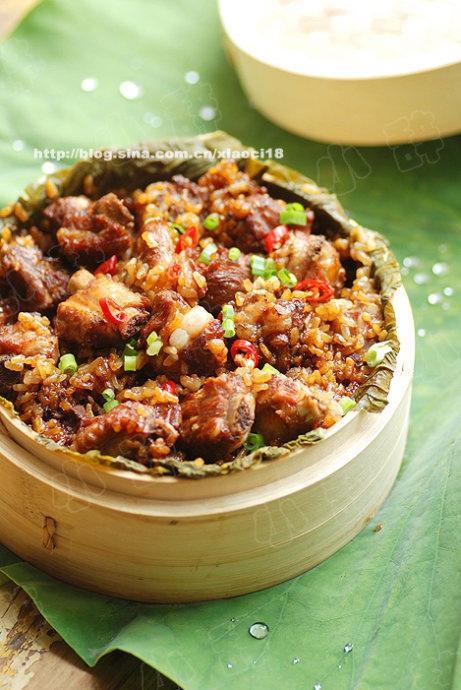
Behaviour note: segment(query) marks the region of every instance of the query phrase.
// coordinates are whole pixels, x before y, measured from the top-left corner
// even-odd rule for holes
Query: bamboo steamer
[[[334,70],[319,73],[314,69],[295,65],[290,68],[279,63],[268,45],[264,51],[255,48],[254,32],[248,33],[249,7],[244,0],[219,0],[219,9],[229,56],[236,70],[243,88],[253,106],[273,123],[297,135],[324,142],[350,146],[390,146],[440,138],[461,132],[461,94],[457,86],[461,77],[461,59],[448,60],[435,58],[429,62],[424,54],[420,65],[409,69],[394,67],[384,74],[372,72],[366,76],[359,76],[347,66],[347,61],[339,62]]]
[[[168,602],[188,602],[234,596],[268,587],[304,572],[327,558],[362,530],[379,509],[391,489],[402,460],[407,433],[414,357],[414,336],[411,310],[405,290],[401,287],[394,293],[393,302],[401,347],[389,395],[389,403],[380,414],[354,410],[330,430],[319,444],[294,451],[287,457],[232,474],[196,480],[139,475],[77,460],[62,451],[51,451],[36,441],[32,432],[16,419],[3,415],[6,434],[0,434],[0,541],[20,556],[58,579],[101,593],[143,601]]]

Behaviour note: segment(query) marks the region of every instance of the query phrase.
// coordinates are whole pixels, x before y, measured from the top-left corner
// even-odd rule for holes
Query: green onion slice
[[[267,373],[271,373],[272,375],[279,374],[280,374],[280,371],[268,363],[265,363],[263,367],[262,366],[262,371]]]
[[[233,247],[229,249],[228,256],[231,261],[237,262],[241,255],[241,251],[238,247]]]
[[[377,343],[373,344],[368,350],[364,356],[364,361],[371,367],[375,367],[381,363],[384,359],[387,354],[392,351],[392,347],[389,341],[384,341]]]
[[[59,369],[65,373],[73,374],[77,371],[78,367],[75,357],[72,353],[68,353],[61,356],[58,365]]]
[[[152,331],[148,336],[146,340],[148,346],[146,350],[147,355],[154,356],[158,355],[163,345],[163,343],[156,332]]]
[[[341,407],[343,412],[343,416],[348,412],[353,409],[356,405],[357,404],[355,400],[346,396],[345,396],[340,399],[339,403]]]
[[[233,306],[230,304],[226,304],[222,306],[222,314],[223,320],[228,319],[234,319],[235,315],[235,311]]]
[[[295,286],[298,282],[296,276],[285,268],[281,268],[277,273],[277,276],[282,283],[290,288]]]
[[[114,400],[115,396],[115,392],[110,388],[106,388],[102,393],[102,396],[106,402],[108,402]]]
[[[214,213],[210,214],[204,219],[203,224],[204,228],[211,231],[215,230],[219,225],[220,223],[220,218],[218,214]]]
[[[247,438],[243,445],[248,451],[252,452],[264,446],[265,442],[263,436],[258,433],[249,433]]]
[[[307,221],[307,216],[306,212],[304,208],[300,203],[295,202],[293,203],[287,204],[285,208],[281,211],[279,219],[281,224],[290,225],[306,225]]]
[[[185,232],[185,228],[179,224],[177,223],[171,222],[170,225],[171,228],[175,230],[180,234],[184,234]]]
[[[131,371],[136,371],[137,369],[137,355],[134,355],[130,354],[128,355],[124,355],[124,370],[128,372]]]
[[[232,318],[227,318],[222,321],[222,326],[224,330],[224,337],[226,338],[230,338],[234,337],[236,333],[235,328],[235,324]]]
[[[112,409],[119,405],[119,403],[117,400],[113,399],[114,400],[109,400],[104,403],[103,408],[106,413],[110,411]]]
[[[207,265],[210,263],[211,259],[212,256],[217,252],[218,248],[215,243],[210,243],[204,248],[199,256],[199,261]]]

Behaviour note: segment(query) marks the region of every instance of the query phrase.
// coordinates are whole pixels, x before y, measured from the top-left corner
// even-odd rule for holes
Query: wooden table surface
[[[0,688],[11,690],[113,690],[121,688],[128,690],[174,690],[177,686],[143,663],[131,656],[121,653],[113,653],[106,657],[93,669],[89,669],[50,627],[29,598],[21,589],[10,582],[0,587]],[[0,38],[11,32],[23,14],[36,4],[38,0],[0,0]]]

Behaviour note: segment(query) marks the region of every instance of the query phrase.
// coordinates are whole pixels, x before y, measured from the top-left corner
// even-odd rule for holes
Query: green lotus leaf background
[[[457,137],[409,146],[374,148],[336,147],[306,141],[280,130],[260,116],[248,103],[225,56],[214,1],[122,0],[100,1],[44,0],[0,48],[0,197],[5,204],[39,174],[44,159],[33,158],[34,149],[121,146],[158,137],[175,137],[222,129],[257,148],[284,150],[283,164],[300,171],[338,195],[342,204],[359,223],[384,233],[400,260],[405,259],[404,279],[412,301],[418,341],[410,435],[402,469],[390,497],[376,519],[351,543],[311,572],[269,590],[231,600],[184,606],[145,605],[102,597],[56,582],[2,549],[0,555],[1,571],[28,591],[46,618],[89,665],[113,648],[128,651],[175,680],[185,690],[309,689],[319,681],[325,690],[444,690],[461,688],[460,636],[461,616],[461,472],[460,429],[461,353],[460,342],[461,288],[461,210],[460,181],[461,139]],[[141,83],[145,94],[130,102],[119,94],[119,84],[127,79]],[[251,638],[247,630],[255,620],[268,623],[270,631],[264,641]],[[79,85],[86,76],[99,79],[95,92],[84,92]],[[216,109],[214,121],[204,121],[198,113],[205,104]],[[201,80],[191,85],[183,78],[190,69],[198,72]],[[417,118],[407,113],[409,131],[416,127]],[[354,646],[349,654],[342,651],[348,642]]]

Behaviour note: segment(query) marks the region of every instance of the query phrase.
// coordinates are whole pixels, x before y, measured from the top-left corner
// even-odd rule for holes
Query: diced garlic
[[[176,328],[171,334],[169,340],[170,345],[178,350],[181,350],[188,345],[190,339],[189,335],[185,330],[181,328]]]
[[[200,306],[195,306],[188,313],[183,316],[181,328],[187,332],[191,337],[195,337],[203,331],[213,318],[211,314],[207,310]]]

